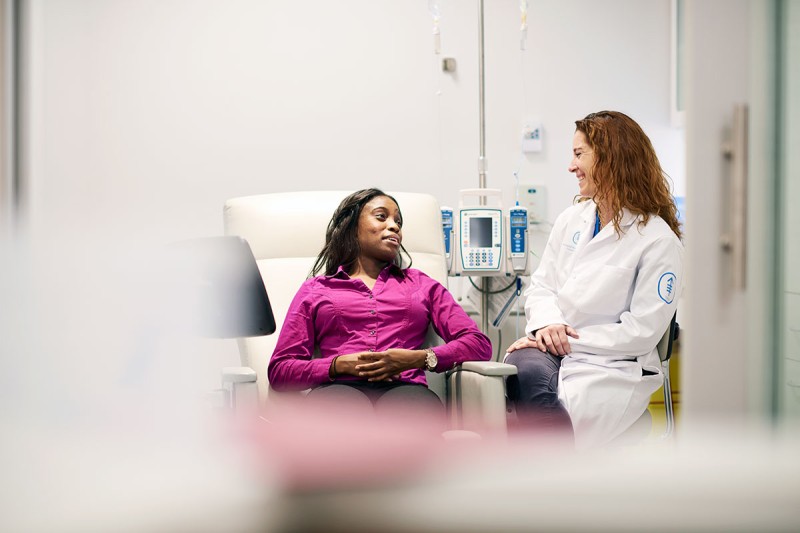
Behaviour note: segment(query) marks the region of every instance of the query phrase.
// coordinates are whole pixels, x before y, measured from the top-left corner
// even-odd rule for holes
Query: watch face
[[[430,352],[428,352],[426,359],[426,363],[427,369],[431,371],[435,368],[438,363],[438,359],[434,353]]]

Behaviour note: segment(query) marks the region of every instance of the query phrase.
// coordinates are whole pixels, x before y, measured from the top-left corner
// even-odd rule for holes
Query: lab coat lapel
[[[617,235],[613,224],[608,222],[595,237],[590,240],[587,246],[594,247],[601,245],[609,239],[617,239]],[[624,207],[620,223],[620,228],[623,234],[639,219],[638,215],[635,215],[625,208]],[[593,225],[596,210],[591,211],[591,220]]]
[[[589,244],[598,237],[593,238],[593,234],[595,219],[596,207],[592,201],[590,205],[581,212],[580,235],[574,254],[572,264],[573,266],[579,262],[581,257]]]

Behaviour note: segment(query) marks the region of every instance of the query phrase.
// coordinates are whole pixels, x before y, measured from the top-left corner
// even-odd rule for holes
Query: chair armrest
[[[517,369],[514,365],[488,361],[468,361],[448,372],[448,409],[450,416],[451,430],[465,430],[488,436],[505,437],[507,429],[507,415],[505,391],[505,377],[517,374]]]
[[[224,367],[221,372],[222,387],[228,394],[229,407],[233,409],[237,415],[244,415],[248,416],[252,413],[257,410],[259,403],[258,397],[257,374],[254,369],[247,367]]]
[[[233,383],[252,383],[257,381],[257,376],[256,371],[249,367],[223,367],[221,374],[222,384]]]
[[[486,376],[508,376],[517,374],[517,367],[513,365],[505,363],[488,361],[469,361],[462,363],[460,367],[462,371],[474,372]]]

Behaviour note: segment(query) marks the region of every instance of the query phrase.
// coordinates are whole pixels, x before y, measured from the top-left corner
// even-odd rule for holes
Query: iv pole
[[[478,167],[479,171],[479,188],[483,189],[486,188],[486,167],[487,169],[485,154],[485,83],[484,60],[484,0],[479,0],[479,41],[478,46],[479,56],[478,60],[479,76],[479,128],[480,138]],[[485,197],[480,203],[485,204]]]
[[[479,39],[478,46],[479,56],[478,60],[479,78],[479,155],[478,163],[479,177],[479,189],[486,189],[486,175],[487,163],[485,155],[486,150],[485,145],[485,83],[484,60],[484,0],[479,0]],[[489,299],[489,288],[490,286],[488,277],[482,277],[480,282],[481,292],[481,331],[487,334],[489,321],[488,317]],[[486,201],[485,197],[480,197],[479,201],[481,205],[485,205]]]

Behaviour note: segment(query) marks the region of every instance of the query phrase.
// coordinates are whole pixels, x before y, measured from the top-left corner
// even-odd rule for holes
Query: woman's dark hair
[[[682,234],[677,215],[677,209],[670,191],[669,178],[662,168],[649,138],[635,121],[623,113],[614,111],[600,111],[575,122],[577,131],[583,132],[595,156],[593,175],[597,190],[594,200],[598,203],[604,201],[609,203],[614,213],[612,221],[616,231],[620,232],[620,222],[623,208],[642,216],[642,223],[646,224],[652,214],[660,216],[680,239]]]
[[[311,276],[316,276],[324,267],[324,275],[329,276],[335,274],[340,264],[348,274],[352,272],[353,267],[360,253],[360,247],[358,241],[358,222],[363,207],[373,199],[377,197],[387,197],[399,205],[393,197],[376,188],[370,188],[357,191],[344,198],[333,214],[326,231],[325,244],[318,256],[311,271]],[[402,253],[408,257],[408,267],[411,263],[411,257],[401,244],[400,251],[395,258],[394,263],[399,269],[403,267]]]

